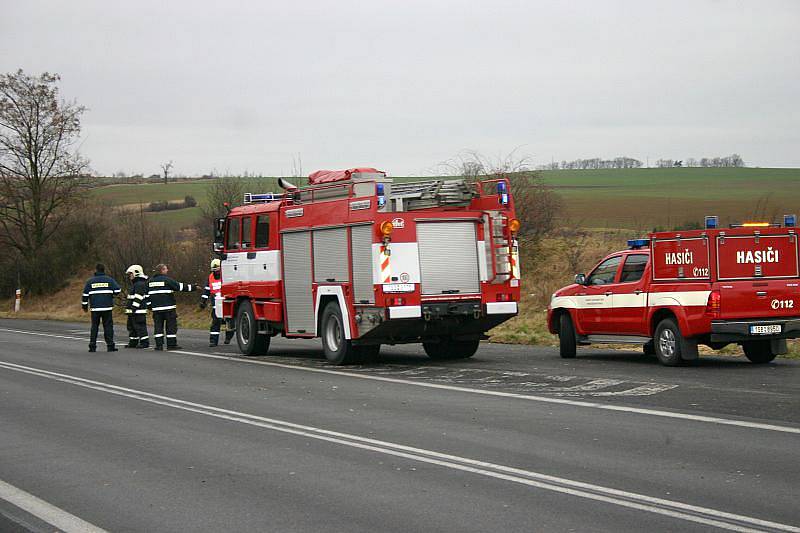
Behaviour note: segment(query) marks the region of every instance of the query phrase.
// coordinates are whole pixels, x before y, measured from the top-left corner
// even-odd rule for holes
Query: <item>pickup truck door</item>
[[[609,321],[614,332],[623,335],[634,335],[649,336],[646,323],[647,307],[647,291],[649,276],[649,254],[642,254],[632,253],[625,256],[620,272],[618,282],[608,288],[612,293],[612,309],[609,315]]]
[[[578,307],[577,312],[579,330],[588,335],[592,334],[613,333],[612,327],[608,319],[612,309],[612,292],[611,288],[616,280],[622,257],[618,255],[608,258],[599,264],[586,279],[586,284],[577,294]]]

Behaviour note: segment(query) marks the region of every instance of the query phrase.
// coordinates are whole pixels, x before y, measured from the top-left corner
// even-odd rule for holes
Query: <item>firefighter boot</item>
[[[232,330],[226,330],[225,335],[224,343],[225,345],[229,345],[235,333],[235,330],[231,331]]]
[[[144,338],[144,339],[140,341],[137,347],[139,349],[146,349],[150,347],[149,340],[149,338]]]
[[[115,352],[120,351],[114,346],[116,345],[108,345],[107,350],[107,352]]]

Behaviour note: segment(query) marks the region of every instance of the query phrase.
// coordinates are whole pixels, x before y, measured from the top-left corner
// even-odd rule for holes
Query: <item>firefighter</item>
[[[115,280],[105,274],[105,268],[103,264],[97,263],[94,276],[87,280],[83,290],[82,301],[82,308],[84,312],[91,311],[91,324],[89,348],[89,352],[96,352],[96,346],[99,326],[102,321],[104,337],[108,352],[114,352],[118,351],[114,343],[113,318],[114,295],[121,293],[121,288]]]
[[[215,302],[217,298],[221,298],[222,277],[221,276],[221,263],[219,259],[212,259],[210,266],[211,272],[209,275],[203,294],[201,295],[200,308],[205,309],[210,299],[211,307],[211,318],[209,347],[216,347],[218,344],[221,326],[223,320],[217,316]],[[226,329],[224,344],[230,344],[234,331]]]
[[[156,274],[148,280],[148,295],[150,307],[153,314],[155,346],[155,350],[163,350],[165,336],[166,338],[166,346],[167,350],[181,349],[177,344],[177,317],[175,292],[191,292],[195,289],[193,285],[178,282],[167,276],[169,270],[167,264],[158,264],[155,270]]]
[[[131,265],[126,272],[128,275],[130,283],[126,310],[127,318],[127,327],[129,335],[129,342],[126,348],[139,348],[144,349],[149,347],[149,336],[146,323],[146,316],[148,305],[147,290],[147,276],[144,274],[143,269],[140,265]]]

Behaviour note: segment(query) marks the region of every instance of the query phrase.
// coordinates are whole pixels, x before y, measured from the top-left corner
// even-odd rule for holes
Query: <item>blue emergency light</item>
[[[499,198],[501,204],[505,206],[509,205],[509,197],[507,185],[506,181],[500,181],[497,185],[497,191]]]
[[[245,193],[244,198],[244,203],[266,202],[282,200],[283,194],[267,193],[259,194]]]
[[[789,215],[784,215],[783,219],[783,223],[784,227],[796,227],[797,225],[797,216],[794,214],[787,214]]]
[[[706,216],[705,219],[705,228],[708,229],[717,229],[719,225],[718,222],[718,217],[716,216]]]
[[[649,245],[649,239],[634,239],[626,241],[630,249],[634,250],[643,248]]]
[[[385,187],[383,183],[376,183],[376,190],[378,198],[378,206],[382,207],[386,204],[385,191]]]

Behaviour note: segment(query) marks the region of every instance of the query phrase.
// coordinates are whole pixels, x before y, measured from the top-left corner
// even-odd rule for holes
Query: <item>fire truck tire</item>
[[[444,360],[465,359],[474,356],[478,349],[480,344],[480,340],[458,341],[446,338],[442,338],[439,342],[423,342],[423,347],[428,357],[434,360]]]
[[[351,341],[346,338],[345,333],[343,317],[338,303],[331,302],[324,308],[321,319],[321,334],[324,352],[327,360],[331,363],[337,365],[344,365],[354,363],[359,358],[356,350]]]
[[[258,334],[258,326],[252,306],[248,300],[239,305],[236,316],[236,340],[241,353],[248,356],[263,355],[268,351],[270,340],[269,335]]]
[[[559,323],[559,332],[560,354],[561,358],[575,358],[577,353],[577,340],[575,331],[571,317],[567,312],[561,315]]]
[[[746,356],[753,364],[765,364],[774,360],[777,354],[773,352],[772,348],[771,341],[767,340],[768,341],[756,341],[746,342],[742,344],[743,349]]]
[[[670,318],[666,318],[660,322],[656,328],[654,340],[655,348],[655,354],[662,365],[667,366],[679,366],[685,363],[683,356],[685,352],[689,349],[687,341],[682,335],[679,327],[674,319]]]

